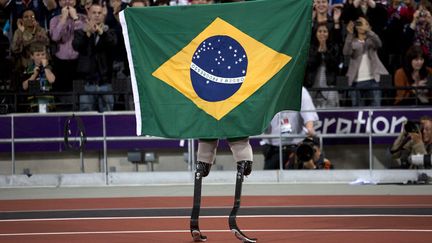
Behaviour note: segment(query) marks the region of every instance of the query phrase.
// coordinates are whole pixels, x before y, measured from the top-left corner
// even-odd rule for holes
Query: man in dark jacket
[[[94,3],[89,9],[87,22],[82,30],[76,30],[74,34],[73,47],[79,53],[79,57],[77,71],[85,81],[84,91],[88,92],[112,92],[112,87],[111,82],[112,78],[113,66],[112,50],[118,42],[114,31],[104,24],[105,17],[102,6]],[[80,111],[96,110],[101,111],[109,111],[113,109],[114,97],[112,94],[89,94],[80,96]]]

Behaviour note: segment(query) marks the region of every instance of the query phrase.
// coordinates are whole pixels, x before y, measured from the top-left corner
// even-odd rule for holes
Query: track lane
[[[432,236],[432,196],[275,196],[247,196],[242,203],[238,224],[248,235],[259,238],[259,242],[324,243],[335,242],[363,243],[367,242],[380,243],[401,243],[412,242],[429,243]],[[190,208],[192,201],[191,197],[170,198],[162,197],[154,198],[76,199],[23,200],[0,201],[0,218],[0,243],[19,242],[41,242],[45,243],[58,242],[78,242],[89,241],[93,243],[130,242],[192,242],[188,229]],[[200,226],[204,234],[209,237],[209,242],[239,242],[228,229],[228,213],[233,199],[229,197],[204,197],[202,214]],[[117,215],[108,218],[110,213],[118,211]],[[152,211],[159,216],[147,217]],[[264,215],[270,212],[277,212],[273,215]],[[71,217],[59,217],[62,213]],[[45,214],[49,217],[40,217]]]

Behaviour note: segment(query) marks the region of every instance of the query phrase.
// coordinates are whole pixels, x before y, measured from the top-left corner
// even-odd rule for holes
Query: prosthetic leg
[[[211,164],[198,161],[196,165],[196,169],[194,181],[194,191],[193,206],[190,223],[190,229],[192,237],[195,242],[203,242],[207,240],[207,237],[201,234],[199,227],[199,217],[201,200],[201,196],[202,178],[207,176],[210,172]]]
[[[191,215],[190,226],[190,230],[192,237],[195,242],[203,242],[207,240],[207,237],[202,235],[199,228],[199,216],[200,212],[201,196],[202,178],[207,176],[209,173],[213,162],[214,162],[216,154],[216,149],[218,144],[218,140],[199,140],[198,147],[197,159],[195,175],[194,180],[194,191],[193,206]]]
[[[234,205],[230,214],[229,219],[229,224],[230,230],[234,233],[237,238],[243,242],[257,242],[257,238],[250,238],[245,235],[238,227],[236,221],[236,219],[237,213],[240,207],[241,197],[242,185],[244,177],[250,174],[252,169],[252,161],[240,161],[237,162],[237,166],[236,185],[235,192]]]
[[[198,161],[196,165],[196,170],[194,180],[194,199],[192,212],[191,214],[190,229],[192,237],[195,242],[203,242],[207,240],[207,237],[201,234],[199,227],[199,218],[201,199],[202,178],[207,176],[209,174],[211,166],[214,161],[216,153],[216,149],[218,144],[218,140],[200,140],[198,146]],[[241,232],[236,223],[236,219],[237,213],[240,207],[240,203],[242,187],[242,184],[244,177],[250,174],[252,169],[252,149],[249,143],[249,139],[245,138],[246,139],[235,139],[229,140],[229,145],[233,153],[234,158],[237,163],[237,174],[235,196],[234,206],[229,217],[229,226],[231,231],[235,233],[236,237],[244,242],[255,242],[258,240],[246,236]]]

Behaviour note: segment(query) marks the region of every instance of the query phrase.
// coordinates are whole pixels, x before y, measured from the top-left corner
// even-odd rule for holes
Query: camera
[[[425,17],[426,15],[426,11],[425,10],[421,10],[419,14],[419,17]]]
[[[362,26],[362,22],[360,20],[356,20],[358,21],[355,21],[355,26],[358,26],[356,27]]]
[[[298,145],[296,152],[296,155],[299,161],[304,162],[308,161],[312,159],[313,159],[316,149],[315,150],[314,146],[319,146],[319,142],[318,138],[314,137],[315,138],[308,138],[310,137],[306,138]]]
[[[413,121],[408,120],[405,124],[404,127],[404,131],[408,133],[419,133],[420,131],[420,126],[419,122]]]
[[[45,71],[45,67],[42,65],[40,65],[38,66],[39,70],[39,75],[43,74]]]
[[[429,169],[431,168],[431,163],[432,159],[431,158],[432,156],[430,155],[424,155],[418,154],[416,155],[411,155],[408,160],[411,164],[419,166],[424,166],[424,168]]]

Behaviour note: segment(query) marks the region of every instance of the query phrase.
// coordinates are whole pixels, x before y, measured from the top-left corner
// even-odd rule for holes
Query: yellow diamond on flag
[[[259,89],[277,73],[291,60],[290,56],[278,52],[261,43],[220,18],[217,18],[180,51],[158,68],[152,75],[173,87],[194,103],[198,107],[217,120],[221,119]]]

